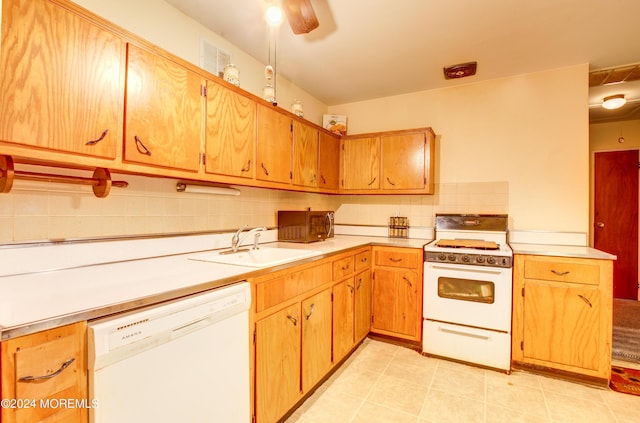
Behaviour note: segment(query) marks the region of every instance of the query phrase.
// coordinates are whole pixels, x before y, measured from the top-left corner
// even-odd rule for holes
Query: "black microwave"
[[[308,243],[334,237],[334,211],[316,211],[306,210],[304,211],[278,211],[278,241],[297,242]]]

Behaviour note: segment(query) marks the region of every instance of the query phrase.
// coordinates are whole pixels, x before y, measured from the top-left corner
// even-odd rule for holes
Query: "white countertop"
[[[145,249],[140,249],[134,259],[123,261],[122,250],[118,245],[82,245],[11,248],[0,249],[0,263],[12,263],[13,273],[5,271],[0,277],[0,332],[2,340],[78,321],[91,319],[220,287],[273,269],[260,269],[192,260],[188,257],[204,252],[201,241],[191,252],[142,258]],[[279,266],[277,268],[299,264],[350,248],[374,244],[420,248],[430,240],[422,239],[393,239],[382,237],[338,235],[326,241],[304,244],[274,242],[267,245],[320,251],[321,255]],[[102,258],[102,263],[90,264],[95,249],[113,250],[113,255],[118,259]],[[68,258],[64,265],[52,266],[50,256],[67,257],[70,248],[76,255],[81,246],[82,257]],[[125,241],[127,248],[145,245],[142,241]],[[29,263],[39,263],[40,267],[33,265],[36,271],[32,273],[25,272]],[[188,238],[178,250],[190,249],[187,244],[196,242]],[[146,244],[152,243],[147,239]]]
[[[596,259],[615,260],[617,256],[590,247],[582,246],[560,245],[535,244],[515,243],[511,243],[509,244],[512,249],[514,254],[520,254],[541,255],[550,256],[571,257]]]

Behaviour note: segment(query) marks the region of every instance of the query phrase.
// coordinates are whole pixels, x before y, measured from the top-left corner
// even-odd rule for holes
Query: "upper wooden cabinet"
[[[336,135],[329,134],[319,130],[318,163],[318,187],[322,190],[337,191],[339,186],[340,138]]]
[[[205,152],[206,156],[205,163],[206,172],[210,173],[247,178],[253,178],[255,165],[256,116],[256,102],[248,98],[228,89],[217,83],[208,81],[207,86],[207,110]]]
[[[264,105],[258,104],[257,109],[257,141],[256,180],[290,184],[292,176],[292,134],[292,119],[288,116]]]
[[[198,74],[177,63],[128,43],[127,54],[126,116],[124,155],[124,160],[175,169],[194,171],[199,171],[201,137],[204,114],[204,108],[202,97],[204,79]]]
[[[375,191],[379,190],[380,184],[380,140],[378,136],[358,136],[356,137],[347,137],[342,140],[342,172],[341,189],[344,191]]]
[[[0,65],[0,141],[36,147],[29,156],[35,158],[45,158],[46,150],[73,153],[76,161],[83,161],[76,155],[115,159],[122,136],[124,89],[124,59],[125,43],[117,36],[85,18],[54,2],[41,0],[3,0],[2,5],[2,40]]]
[[[434,190],[434,171],[432,163],[434,152],[434,143],[435,135],[430,127],[417,129],[351,136],[343,139],[341,191],[351,193],[376,194],[432,194]]]
[[[310,126],[297,121],[293,121],[293,165],[292,184],[310,187],[318,187],[318,182],[317,178],[318,170],[318,130]]]

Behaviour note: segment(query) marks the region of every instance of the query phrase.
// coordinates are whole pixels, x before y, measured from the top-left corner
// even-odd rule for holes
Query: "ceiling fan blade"
[[[305,34],[320,26],[312,6],[310,0],[283,0],[283,10],[291,27],[294,34]]]

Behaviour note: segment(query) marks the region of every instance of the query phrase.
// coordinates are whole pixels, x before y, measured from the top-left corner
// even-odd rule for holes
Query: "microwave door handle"
[[[333,223],[329,213],[327,213],[325,217],[325,229],[327,232],[327,236],[329,236],[333,231]],[[327,228],[327,223],[328,225],[328,231]]]

